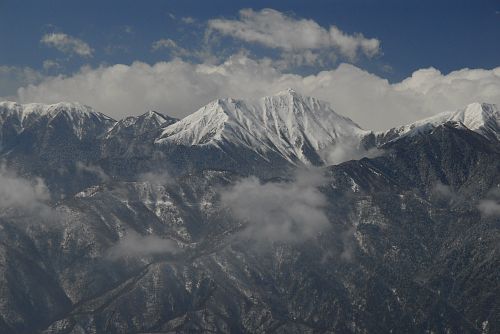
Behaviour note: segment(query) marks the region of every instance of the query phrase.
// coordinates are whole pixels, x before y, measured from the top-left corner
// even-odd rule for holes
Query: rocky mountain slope
[[[486,104],[472,104],[463,109],[382,133],[361,130],[354,122],[335,113],[327,104],[289,90],[257,101],[216,100],[181,121],[153,112],[116,121],[79,104],[36,105],[0,104],[0,268],[0,333],[180,333],[205,332],[238,333],[385,333],[389,332],[494,333],[500,331],[500,155],[498,107]]]

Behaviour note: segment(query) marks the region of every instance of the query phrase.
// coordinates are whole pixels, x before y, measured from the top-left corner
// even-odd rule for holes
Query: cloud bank
[[[263,183],[254,177],[245,178],[221,192],[221,204],[229,209],[234,216],[246,224],[240,236],[259,242],[298,242],[312,238],[329,226],[329,222],[324,210],[327,203],[326,197],[318,190],[318,186],[322,184],[324,179],[318,171],[300,171],[293,182],[273,182]]]
[[[46,77],[42,82],[19,88],[16,99],[23,103],[34,102],[56,103],[62,101],[76,101],[93,106],[97,110],[118,119],[125,116],[142,114],[146,109],[157,110],[175,117],[184,117],[212,100],[225,97],[244,98],[262,97],[287,88],[328,101],[337,112],[351,118],[365,128],[379,130],[408,123],[447,110],[455,110],[474,101],[500,104],[500,67],[491,70],[465,69],[444,74],[433,68],[419,70],[401,82],[392,84],[386,80],[352,65],[340,64],[336,69],[305,76],[281,72],[269,59],[255,60],[243,54],[235,54],[220,64],[194,64],[178,59],[151,65],[141,62],[135,62],[130,65],[103,66],[96,68],[85,67],[71,76]]]

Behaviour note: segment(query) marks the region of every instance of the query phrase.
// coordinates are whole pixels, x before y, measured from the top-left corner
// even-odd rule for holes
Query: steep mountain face
[[[271,155],[293,164],[300,163],[307,165],[317,165],[327,163],[321,153],[340,140],[358,140],[368,133],[351,120],[335,113],[328,104],[311,97],[304,97],[290,89],[273,96],[266,97],[254,102],[230,99],[214,101],[191,115],[172,125],[165,128],[160,137],[154,142],[160,145],[205,146],[211,146],[223,151],[230,147],[235,147],[239,150],[246,150],[254,152],[262,158],[267,160]]]
[[[115,122],[90,110],[87,117],[68,106],[65,111],[26,113],[26,107],[4,103],[1,110],[2,159],[26,178],[42,177],[52,193],[66,183],[65,198],[55,202],[26,191],[14,198],[0,188],[0,199],[6,198],[19,207],[7,208],[0,202],[0,333],[147,333],[192,332],[251,333],[383,333],[391,332],[494,333],[500,331],[500,245],[499,218],[500,150],[497,106],[476,103],[462,110],[382,133],[364,131],[351,121],[335,113],[323,102],[287,91],[257,101],[217,100],[180,121],[152,112]],[[338,145],[354,150],[378,145],[379,154],[330,166],[327,159]],[[298,167],[317,165],[304,175],[290,173]],[[46,172],[63,166],[69,171],[50,178]],[[0,170],[0,180],[15,177]],[[71,143],[71,152],[56,153]],[[41,140],[28,142],[27,133]],[[79,145],[89,139],[92,149]],[[45,142],[54,146],[50,156]],[[37,106],[41,110],[58,108]]]

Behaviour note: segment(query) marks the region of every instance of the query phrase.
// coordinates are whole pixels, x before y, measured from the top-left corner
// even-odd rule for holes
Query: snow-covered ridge
[[[14,102],[0,102],[0,123],[4,124],[7,122],[19,133],[31,125],[41,120],[43,120],[50,124],[57,119],[64,119],[66,123],[70,126],[77,137],[81,139],[84,135],[87,129],[94,128],[97,126],[101,126],[106,129],[110,128],[116,121],[109,117],[101,113],[94,111],[91,107],[78,103],[63,102],[54,104],[43,104],[39,103],[21,104]]]
[[[390,135],[397,138],[409,135],[414,135],[433,128],[447,122],[458,122],[467,128],[480,134],[488,138],[500,140],[500,109],[495,104],[481,103],[475,102],[468,105],[464,108],[456,111],[449,111],[443,112],[431,117],[406,125],[381,132],[375,133],[380,136],[385,136]]]
[[[54,104],[31,103],[27,104],[20,104],[16,102],[6,101],[0,103],[0,111],[4,113],[10,113],[19,115],[20,119],[23,120],[31,116],[49,116],[53,117],[60,113],[65,113],[72,116],[77,115],[88,117],[96,116],[103,119],[112,120],[111,118],[101,113],[94,111],[91,107],[75,102],[62,102]]]
[[[298,161],[309,163],[308,159],[305,154],[305,150],[313,150],[317,153],[340,140],[347,137],[360,139],[369,132],[362,129],[350,119],[339,115],[333,111],[329,104],[312,97],[305,97],[292,90],[288,89],[277,94],[252,101],[227,98],[215,100],[187,117],[165,128],[160,136],[155,142],[159,144],[174,144],[188,146],[202,146],[211,145],[217,147],[226,144],[249,148],[259,153],[265,153],[271,151],[277,152],[290,161]]]

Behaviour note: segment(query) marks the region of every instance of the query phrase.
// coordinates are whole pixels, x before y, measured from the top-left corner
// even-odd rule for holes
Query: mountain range
[[[0,333],[9,333],[373,333],[498,333],[500,329],[500,108],[488,103],[473,103],[460,110],[440,113],[430,118],[385,131],[365,131],[352,120],[336,113],[328,103],[288,90],[257,100],[217,99],[181,120],[153,111],[117,121],[79,103],[37,104],[0,103]]]

